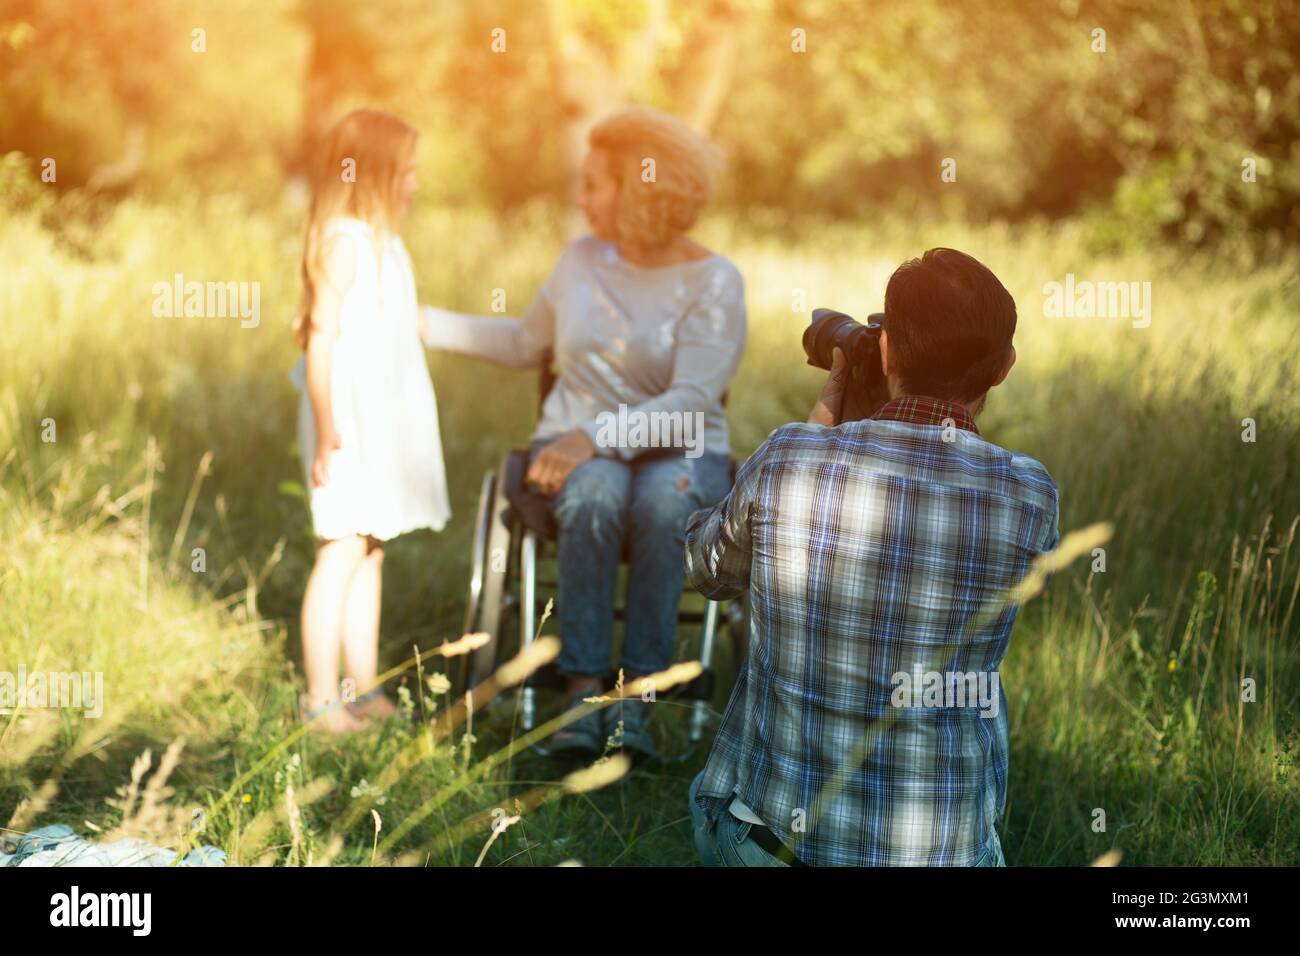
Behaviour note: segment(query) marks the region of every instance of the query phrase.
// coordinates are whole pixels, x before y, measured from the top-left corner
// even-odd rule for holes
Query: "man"
[[[1041,463],[984,440],[974,421],[990,389],[1004,381],[1014,362],[1015,303],[989,269],[961,251],[939,248],[901,265],[888,282],[879,356],[891,399],[867,419],[840,422],[847,372],[841,351],[808,423],[779,427],[743,466],[727,499],[689,519],[685,548],[688,579],[714,600],[750,595],[751,644],[708,761],[689,792],[697,846],[706,865],[1004,865],[996,827],[1005,806],[1008,723],[998,672],[1018,611],[1006,596],[1036,558],[1059,543],[1057,487]]]

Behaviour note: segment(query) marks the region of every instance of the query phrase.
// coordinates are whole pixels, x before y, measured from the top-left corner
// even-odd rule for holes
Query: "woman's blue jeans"
[[[692,512],[718,503],[730,490],[729,456],[706,453],[696,458],[660,457],[629,462],[609,457],[594,457],[574,470],[550,504],[558,526],[558,583],[557,608],[562,646],[556,669],[567,675],[602,676],[610,672],[617,574],[625,550],[629,562],[624,638],[620,665],[628,675],[643,675],[663,670],[672,663],[676,642],[677,614],[684,583],[684,531]],[[530,460],[548,442],[544,441],[532,445]]]

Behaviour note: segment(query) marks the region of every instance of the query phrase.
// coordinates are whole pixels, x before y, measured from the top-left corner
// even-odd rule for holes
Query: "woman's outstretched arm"
[[[420,310],[421,337],[426,347],[476,357],[514,368],[535,367],[540,363],[543,351],[551,346],[553,339],[553,317],[549,305],[540,294],[520,319],[459,313],[431,306],[423,306]]]
[[[426,347],[472,356],[515,368],[529,368],[538,366],[545,350],[552,348],[555,336],[555,291],[563,281],[561,276],[568,254],[567,248],[522,317],[517,319],[494,316],[478,316],[427,306],[420,308],[420,335]]]

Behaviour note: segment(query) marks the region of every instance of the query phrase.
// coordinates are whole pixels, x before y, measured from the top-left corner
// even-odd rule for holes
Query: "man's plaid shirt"
[[[715,600],[750,594],[750,646],[698,789],[700,806],[712,821],[737,794],[803,862],[814,865],[969,865],[977,861],[1004,809],[1008,761],[1006,699],[998,683],[996,717],[981,716],[980,706],[898,707],[890,705],[900,671],[919,683],[926,672],[995,674],[1008,645],[1017,609],[1004,603],[1005,592],[1023,578],[1032,560],[1059,543],[1057,488],[1040,462],[984,441],[964,407],[916,396],[892,400],[870,419],[828,427],[800,424],[779,427],[741,468],[731,494],[712,509],[695,512],[686,529],[686,567],[691,585]]]

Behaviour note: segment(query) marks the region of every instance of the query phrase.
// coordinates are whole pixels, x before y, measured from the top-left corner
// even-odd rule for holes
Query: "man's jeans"
[[[694,779],[688,791],[688,801],[697,852],[704,866],[717,867],[777,867],[788,866],[748,838],[752,823],[740,820],[725,809],[714,824],[710,824],[696,802],[696,796],[704,774],[702,770]],[[1006,866],[997,832],[991,829],[989,841],[984,852],[974,866],[988,867]]]
[[[713,452],[696,458],[660,457],[629,462],[596,456],[575,469],[550,504],[558,525],[558,581],[557,609],[563,646],[556,667],[564,674],[599,676],[610,672],[617,576],[626,538],[629,561],[624,637],[621,666],[631,676],[659,672],[671,664],[676,644],[677,614],[685,579],[683,556],[685,526],[692,512],[716,504],[730,489],[729,456]],[[530,461],[547,442],[533,443]]]
[[[753,823],[740,820],[724,809],[715,824],[710,824],[696,802],[696,795],[703,776],[702,770],[694,779],[688,791],[689,806],[697,852],[703,865],[709,867],[788,867],[787,863],[781,861],[748,838]]]

